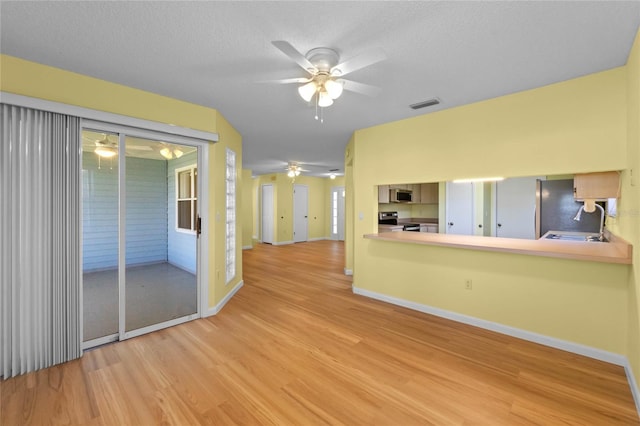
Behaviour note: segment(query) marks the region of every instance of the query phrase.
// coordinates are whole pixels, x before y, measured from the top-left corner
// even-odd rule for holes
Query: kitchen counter
[[[403,229],[403,225],[391,225],[379,224],[378,227],[378,232],[380,233],[389,232],[402,231]]]
[[[378,224],[378,232],[381,233],[403,231],[403,224],[415,223],[423,225],[429,224],[430,225],[436,225],[435,229],[431,230],[431,232],[437,232],[438,218],[409,218],[405,219],[398,219],[398,225],[392,225]]]
[[[398,224],[401,225],[405,223],[409,223],[430,224],[438,224],[438,218],[408,218],[406,219],[398,219]]]
[[[501,252],[528,255],[609,263],[632,264],[632,245],[620,238],[606,231],[605,235],[610,242],[606,243],[594,242],[571,241],[547,239],[531,240],[507,238],[427,233],[409,232],[385,232],[363,235],[368,239],[403,243],[429,245],[475,250]]]

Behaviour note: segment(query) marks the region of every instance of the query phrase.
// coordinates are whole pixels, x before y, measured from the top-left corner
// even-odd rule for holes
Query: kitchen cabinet
[[[410,186],[409,184],[411,191],[412,189],[412,203],[421,203],[421,184],[412,184]]]
[[[411,189],[411,184],[395,184],[387,186],[391,189],[397,189],[406,190]]]
[[[379,185],[378,188],[378,203],[389,203],[389,192],[390,186],[388,185]]]
[[[420,223],[420,232],[427,233],[438,233],[438,224],[429,223],[425,224],[426,223],[422,223],[421,225]]]
[[[620,174],[615,170],[610,172],[602,172],[582,174],[576,174],[574,177],[574,198],[579,200],[588,199],[598,199],[619,198],[620,194]]]
[[[425,204],[438,204],[438,183],[424,183],[419,185],[420,187],[420,203]]]
[[[438,194],[439,192],[439,183],[416,183],[414,184],[400,184],[378,185],[378,203],[381,204],[391,203],[392,202],[389,197],[389,190],[393,189],[404,190],[410,190],[412,193],[412,200],[409,204],[438,204],[439,200]]]

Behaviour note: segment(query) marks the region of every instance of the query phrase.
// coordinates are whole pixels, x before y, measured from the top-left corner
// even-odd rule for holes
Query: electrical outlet
[[[472,280],[470,279],[466,279],[465,282],[465,289],[467,290],[471,290],[472,288]]]

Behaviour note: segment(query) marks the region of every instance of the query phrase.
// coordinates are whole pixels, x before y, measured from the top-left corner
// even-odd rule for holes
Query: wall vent
[[[432,99],[431,99],[413,104],[410,105],[410,108],[414,109],[414,110],[423,108],[439,104],[440,100],[438,98],[434,98]]]

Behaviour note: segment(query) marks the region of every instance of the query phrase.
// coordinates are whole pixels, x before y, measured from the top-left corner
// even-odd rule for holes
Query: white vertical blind
[[[236,182],[235,152],[227,148],[226,153],[226,282],[229,282],[235,277],[236,269]]]
[[[81,163],[79,118],[2,104],[0,152],[0,201],[0,343],[0,373],[5,379],[79,357],[81,353],[80,293],[81,289],[80,222],[80,171]]]

